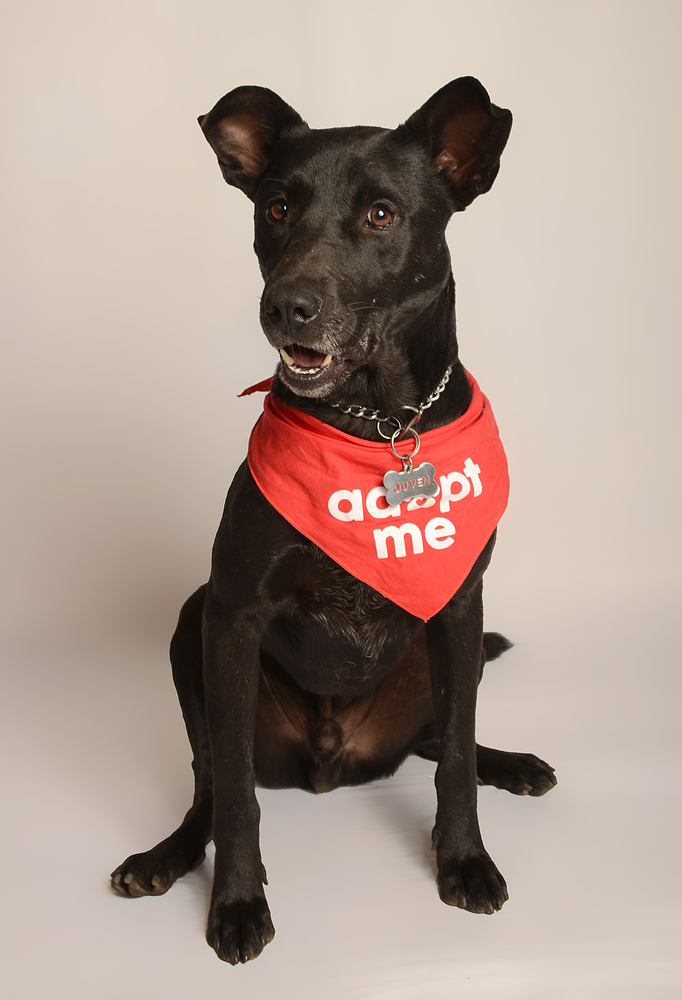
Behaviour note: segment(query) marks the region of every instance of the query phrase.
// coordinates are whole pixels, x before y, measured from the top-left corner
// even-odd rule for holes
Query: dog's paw
[[[249,961],[257,957],[268,943],[274,938],[275,932],[267,902],[263,895],[248,901],[241,901],[230,903],[213,903],[210,910],[207,929],[207,941],[215,950],[219,958],[233,965]]]
[[[541,796],[556,785],[557,781],[553,767],[533,754],[509,752],[477,746],[477,774],[479,782],[484,785],[491,785],[518,795]]]
[[[147,895],[157,896],[166,893],[176,880],[195,868],[205,859],[204,850],[189,860],[177,851],[167,851],[161,844],[157,847],[147,852],[131,856],[111,874],[110,888],[118,895],[128,898],[135,898]]]
[[[508,897],[506,882],[487,853],[483,852],[460,860],[451,859],[438,865],[438,886],[440,898],[447,904],[465,909],[471,912],[491,914],[500,909]]]

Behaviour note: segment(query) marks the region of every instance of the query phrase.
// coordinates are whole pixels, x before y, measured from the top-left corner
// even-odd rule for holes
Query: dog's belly
[[[433,720],[430,679],[424,629],[420,628],[396,663],[364,693],[355,696],[315,694],[303,689],[281,665],[264,652],[262,657],[254,751],[254,760],[257,778],[262,785],[273,788],[296,787],[315,792],[326,792],[343,785],[359,784],[385,777],[395,771]]]
[[[318,695],[351,698],[367,694],[396,666],[421,628],[421,622],[384,598],[375,590],[353,577],[311,543],[294,546],[274,566],[265,585],[269,595],[277,601],[280,609],[263,636],[261,647],[264,660],[278,665],[305,691]]]
[[[316,792],[366,782],[394,773],[433,714],[424,624],[352,576],[308,541],[293,545],[275,560],[265,582],[265,590],[279,609],[262,637],[257,726],[254,751],[257,779],[267,787],[297,787]]]

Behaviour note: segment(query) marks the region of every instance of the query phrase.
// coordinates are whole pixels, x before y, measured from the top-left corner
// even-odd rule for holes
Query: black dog
[[[437,812],[433,836],[442,901],[479,913],[493,913],[508,899],[505,882],[483,847],[477,819],[477,780],[520,794],[541,795],[556,784],[551,767],[532,755],[486,749],[475,744],[475,696],[484,663],[510,646],[500,635],[483,632],[482,577],[491,557],[496,532],[485,537],[467,577],[435,615],[417,617],[346,571],[268,503],[245,462],[234,477],[214,546],[211,578],[184,604],[171,648],[173,674],[193,751],[196,784],[194,802],[178,830],[147,853],[132,856],[111,876],[114,890],[124,896],[157,895],[202,861],[208,840],[216,841],[215,879],[206,936],[220,958],[233,964],[255,958],[275,934],[263,889],[266,877],[259,850],[259,809],[253,786],[296,787],[318,792],[390,776],[411,753],[436,761]],[[511,126],[511,113],[492,105],[483,86],[471,77],[450,82],[396,130],[362,127],[312,131],[293,109],[267,88],[243,87],[230,92],[200,122],[228,183],[242,189],[255,202],[255,248],[265,282],[260,319],[269,342],[282,354],[270,397],[285,412],[311,416],[346,440],[375,442],[386,468],[397,464],[387,439],[412,441],[428,432],[455,422],[469,411],[473,389],[458,359],[454,311],[454,286],[444,232],[449,218],[492,187]],[[455,533],[436,518],[432,546],[445,548]],[[284,476],[291,442],[284,436],[279,445]],[[411,461],[404,459],[404,473],[413,475]]]

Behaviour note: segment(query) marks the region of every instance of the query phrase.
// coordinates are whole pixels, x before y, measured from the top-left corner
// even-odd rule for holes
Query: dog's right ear
[[[216,153],[223,176],[228,183],[241,189],[253,200],[259,179],[270,159],[274,148],[283,133],[290,133],[296,130],[307,130],[308,127],[299,114],[270,89],[253,86],[243,86],[232,91],[223,97],[208,114],[199,117],[198,121],[208,141]]]

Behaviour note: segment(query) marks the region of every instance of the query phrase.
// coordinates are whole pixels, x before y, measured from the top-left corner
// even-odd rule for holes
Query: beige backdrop
[[[178,998],[223,989],[234,997],[480,998],[506,1000],[679,997],[679,770],[678,675],[680,282],[680,4],[673,1],[462,0],[234,3],[215,0],[5,0],[2,11],[3,384],[6,672],[8,818],[3,825],[11,997]],[[464,73],[476,75],[516,120],[495,187],[450,225],[462,357],[492,400],[511,463],[512,498],[487,583],[487,621],[518,645],[488,672],[479,710],[481,741],[538,753],[558,766],[560,786],[542,801],[517,800],[488,788],[480,792],[484,838],[510,883],[511,901],[492,919],[445,909],[436,897],[427,845],[433,809],[430,765],[413,760],[390,782],[320,798],[290,792],[262,794],[264,847],[277,937],[257,964],[233,971],[215,959],[202,942],[210,868],[191,876],[161,900],[119,901],[105,891],[108,870],[169,832],[190,800],[188,754],[166,664],[165,646],[181,601],[204,578],[223,499],[262,401],[235,398],[240,389],[270,374],[276,361],[257,325],[259,274],[251,248],[251,205],[225,185],[195,120],[231,87],[251,82],[274,88],[314,126],[399,123],[447,81]]]

